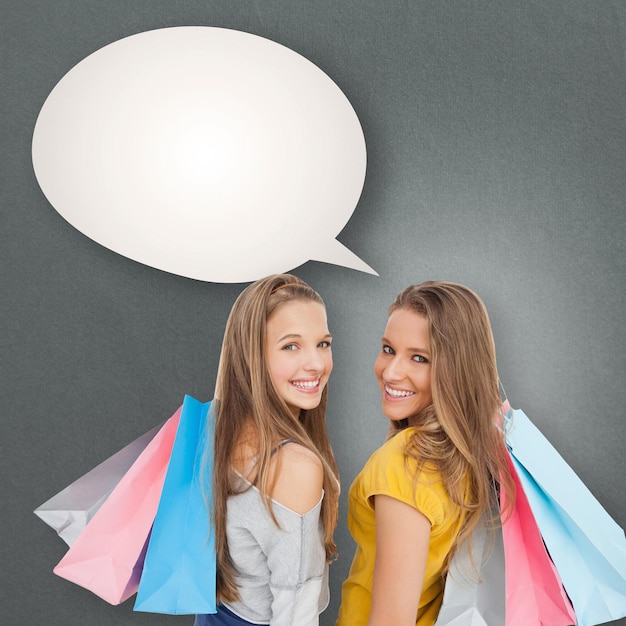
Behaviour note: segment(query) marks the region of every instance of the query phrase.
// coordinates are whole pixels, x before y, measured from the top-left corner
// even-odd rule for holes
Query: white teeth
[[[385,385],[385,389],[386,393],[392,397],[400,398],[401,397],[406,397],[414,395],[414,392],[409,391],[397,390],[392,389],[389,387]]]
[[[292,381],[292,385],[299,388],[306,389],[312,389],[318,386],[319,382],[319,378],[318,380],[308,381]]]

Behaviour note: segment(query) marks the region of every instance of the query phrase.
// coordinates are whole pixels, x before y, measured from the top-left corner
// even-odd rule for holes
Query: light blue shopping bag
[[[210,522],[211,494],[207,492],[211,486],[210,474],[213,463],[212,445],[214,424],[209,403],[202,403],[189,396],[185,396],[180,421],[147,551],[134,610],[170,614],[198,614],[215,613],[216,563],[214,539]]]
[[[521,410],[511,410],[506,419],[507,435],[506,439],[515,467],[549,553],[561,577],[575,610],[579,626],[591,626],[626,617],[626,541],[623,530],[615,522],[550,443]]]

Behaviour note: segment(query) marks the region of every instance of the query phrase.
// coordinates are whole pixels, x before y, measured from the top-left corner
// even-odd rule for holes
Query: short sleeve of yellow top
[[[376,553],[374,495],[387,495],[417,509],[431,521],[431,533],[425,573],[416,620],[416,626],[434,626],[443,599],[443,582],[440,574],[444,561],[459,530],[463,517],[461,509],[450,500],[438,473],[423,469],[415,480],[416,460],[404,456],[404,450],[415,428],[407,428],[390,439],[372,455],[354,481],[349,491],[348,508],[348,527],[357,545],[349,575],[342,588],[342,601],[336,626],[366,626],[369,617],[374,563]]]

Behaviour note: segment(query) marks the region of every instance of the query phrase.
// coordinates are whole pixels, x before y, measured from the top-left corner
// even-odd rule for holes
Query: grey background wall
[[[138,32],[167,26],[206,25],[233,28],[270,38],[304,55],[327,73],[347,95],[362,122],[368,148],[367,180],[359,206],[339,239],[380,273],[380,278],[313,261],[294,269],[327,299],[335,356],[328,421],[344,484],[337,540],[342,557],[332,567],[332,603],[321,622],[332,625],[353,548],[345,523],[345,497],[352,478],[382,438],[386,429],[371,369],[391,299],[404,285],[433,278],[463,282],[479,292],[489,308],[497,341],[500,373],[512,405],[525,409],[619,523],[626,526],[625,330],[626,140],[626,4],[617,0],[486,1],[243,1],[239,0],[133,1],[2,1],[0,131],[1,392],[0,449],[2,520],[0,535],[0,617],[3,624],[185,624],[190,618],[133,614],[131,602],[116,608],[50,573],[64,552],[64,544],[32,514],[32,508],[173,412],[186,392],[206,401],[211,398],[222,331],[230,307],[243,285],[206,284],[147,268],[96,245],[67,224],[47,202],[34,179],[29,149],[36,116],[50,90],[73,65],[105,44]]]

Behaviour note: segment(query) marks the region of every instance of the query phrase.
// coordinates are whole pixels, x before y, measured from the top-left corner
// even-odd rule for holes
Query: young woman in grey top
[[[214,522],[217,556],[217,614],[196,616],[195,626],[214,626],[218,624],[261,624],[275,626],[316,626],[319,622],[319,615],[328,605],[328,564],[336,552],[332,535],[337,521],[338,475],[325,424],[328,378],[332,368],[331,337],[328,330],[324,302],[316,292],[295,276],[282,274],[264,278],[247,287],[235,302],[227,323],[217,377],[213,481]]]

